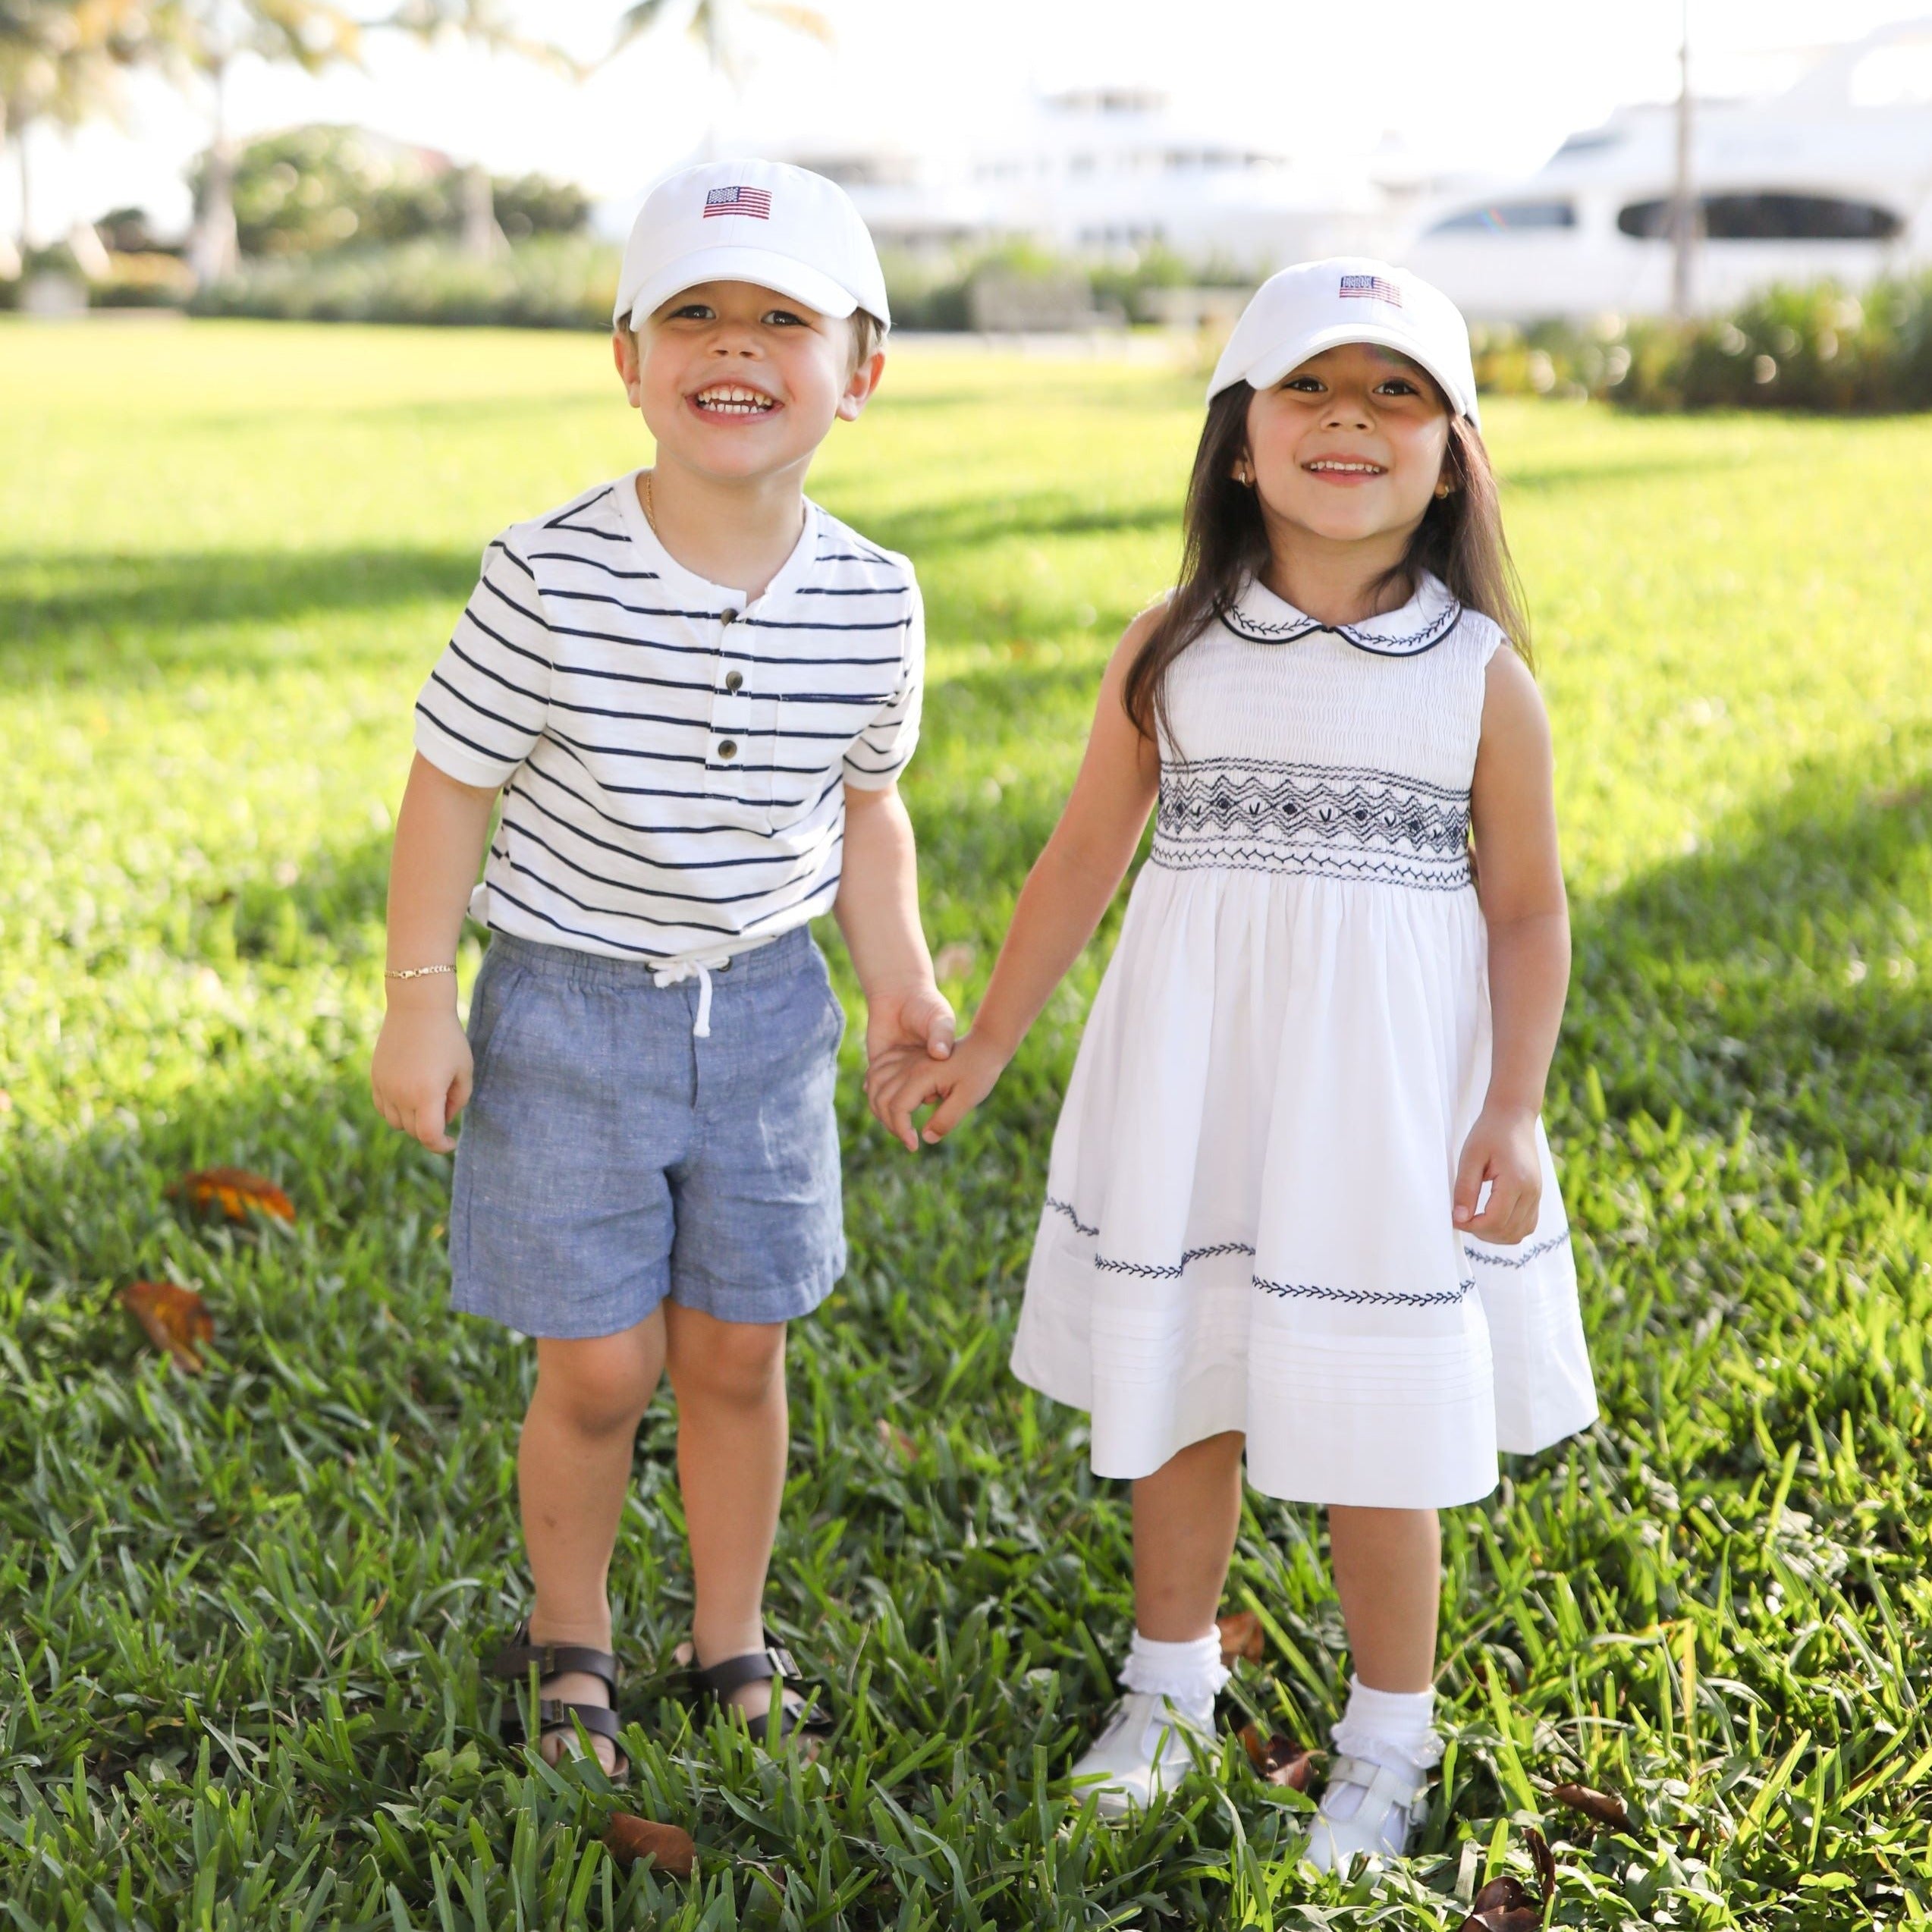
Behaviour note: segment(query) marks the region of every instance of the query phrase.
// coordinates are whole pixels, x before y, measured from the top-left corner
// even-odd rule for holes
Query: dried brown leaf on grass
[[[1312,1753],[1279,1732],[1264,1734],[1257,1724],[1245,1726],[1239,1737],[1252,1766],[1265,1782],[1302,1792],[1308,1790],[1314,1773]]]
[[[1458,1932],[1533,1932],[1544,1923],[1554,1902],[1557,1889],[1557,1870],[1554,1858],[1542,1833],[1531,1827],[1524,1834],[1537,1873],[1541,1896],[1532,1895],[1514,1876],[1503,1873],[1491,1880],[1478,1892]]]
[[[215,1325],[199,1293],[167,1282],[137,1281],[120,1292],[119,1300],[134,1315],[154,1346],[168,1353],[177,1366],[190,1373],[199,1373],[204,1365],[198,1347],[212,1343]]]
[[[196,1211],[208,1212],[218,1209],[231,1221],[245,1222],[258,1212],[292,1224],[297,1216],[290,1198],[270,1180],[252,1172],[234,1167],[218,1167],[187,1173],[166,1191],[171,1196],[181,1200]]]
[[[1594,1824],[1613,1829],[1626,1829],[1631,1823],[1627,1808],[1621,1797],[1576,1783],[1566,1783],[1553,1785],[1549,1795],[1553,1801],[1583,1815]]]
[[[613,1814],[604,1842],[618,1864],[627,1867],[645,1858],[653,1860],[658,1870],[670,1877],[686,1880],[692,1875],[695,1859],[695,1844],[690,1835],[679,1827],[621,1812]]]
[[[1456,1932],[1535,1932],[1542,1922],[1542,1910],[1519,1880],[1506,1873],[1489,1880],[1476,1894],[1469,1912]]]
[[[1231,1669],[1238,1659],[1258,1664],[1264,1657],[1264,1634],[1260,1617],[1253,1611],[1239,1611],[1217,1618],[1223,1667]]]
[[[1546,1917],[1554,1902],[1557,1880],[1556,1863],[1547,1841],[1541,1832],[1532,1827],[1527,1829],[1525,1835],[1537,1874],[1542,1898],[1542,1910]]]
[[[909,1464],[917,1459],[917,1446],[906,1433],[882,1415],[875,1421],[875,1431],[881,1446],[897,1455],[901,1461]]]

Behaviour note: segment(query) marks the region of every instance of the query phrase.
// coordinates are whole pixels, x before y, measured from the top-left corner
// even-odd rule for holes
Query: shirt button
[[[744,681],[743,674],[734,669],[727,674],[724,681],[724,686],[727,692],[736,693],[741,688]]]
[[[740,613],[737,609],[727,608],[720,614],[721,624],[728,626],[737,620]]]
[[[729,760],[736,756],[738,748],[735,741],[727,739],[721,741],[718,747],[718,755],[721,759]]]

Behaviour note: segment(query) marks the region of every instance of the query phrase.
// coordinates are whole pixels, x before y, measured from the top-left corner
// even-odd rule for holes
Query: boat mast
[[[1676,168],[1670,214],[1670,231],[1673,250],[1672,303],[1673,313],[1679,319],[1689,319],[1694,309],[1694,258],[1701,223],[1692,184],[1692,105],[1690,77],[1690,0],[1682,0],[1679,54],[1680,83],[1676,118]]]

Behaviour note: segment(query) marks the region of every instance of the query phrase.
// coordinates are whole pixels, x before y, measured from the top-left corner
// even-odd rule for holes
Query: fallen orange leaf
[[[1224,1668],[1231,1668],[1238,1659],[1259,1664],[1264,1655],[1264,1635],[1260,1617],[1252,1611],[1241,1611],[1222,1616],[1217,1620],[1221,1647],[1221,1659]]]
[[[254,1211],[291,1224],[296,1218],[294,1207],[287,1195],[272,1181],[250,1171],[232,1167],[219,1167],[187,1173],[168,1190],[170,1195],[183,1199],[197,1211],[207,1211],[218,1208],[231,1221],[246,1221]]]
[[[1594,1824],[1616,1830],[1628,1828],[1630,1820],[1627,1808],[1621,1797],[1572,1782],[1553,1785],[1549,1795],[1557,1802],[1582,1814]]]
[[[169,1282],[137,1282],[121,1290],[119,1299],[136,1318],[154,1346],[167,1352],[178,1366],[191,1373],[199,1373],[203,1365],[197,1346],[212,1343],[215,1326],[201,1295]]]
[[[680,1828],[620,1811],[612,1816],[605,1841],[616,1861],[627,1867],[644,1858],[652,1858],[659,1871],[671,1877],[683,1879],[691,1877],[695,1858],[695,1844],[691,1836]]]
[[[1264,1735],[1258,1725],[1250,1723],[1242,1729],[1239,1738],[1255,1771],[1267,1782],[1305,1792],[1313,1777],[1312,1754],[1279,1732]]]

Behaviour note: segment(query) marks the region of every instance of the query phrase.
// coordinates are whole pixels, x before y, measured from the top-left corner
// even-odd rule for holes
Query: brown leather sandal
[[[801,1692],[798,1699],[782,1701],[777,1712],[777,1742],[789,1745],[795,1742],[812,1758],[834,1728],[831,1719],[818,1708],[815,1693],[803,1684],[796,1660],[766,1629],[763,1649],[722,1660],[708,1667],[697,1665],[694,1646],[688,1643],[678,1647],[676,1660],[686,1667],[688,1681],[695,1695],[725,1707],[745,1719],[755,1738],[764,1742],[768,1733],[756,1714],[730,1702],[730,1693],[746,1685],[779,1679]]]
[[[557,1737],[580,1747],[579,1730],[617,1742],[620,1727],[616,1707],[619,1668],[614,1654],[582,1645],[532,1642],[526,1617],[507,1645],[485,1667],[492,1679],[523,1681],[520,1693],[506,1700],[499,1726],[503,1741],[511,1746],[530,1741],[526,1707],[529,1675],[534,1670],[540,1685],[535,1701],[538,1743]],[[567,1672],[583,1672],[600,1678],[607,1686],[611,1703],[607,1706],[542,1697],[541,1681]],[[620,1780],[629,1774],[628,1758],[619,1749],[610,1776]]]

